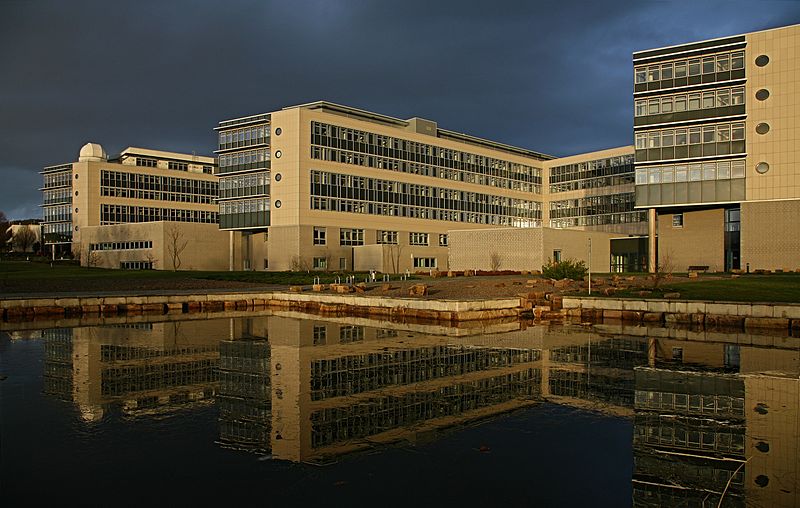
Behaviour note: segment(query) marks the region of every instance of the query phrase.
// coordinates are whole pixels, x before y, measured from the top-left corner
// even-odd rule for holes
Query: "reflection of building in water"
[[[210,400],[216,390],[220,337],[227,337],[229,332],[229,320],[191,321],[159,323],[142,323],[48,330],[44,332],[45,350],[45,372],[44,379],[46,392],[77,404],[84,419],[95,420],[102,417],[106,406],[111,403],[120,403],[124,411],[129,414],[175,409],[200,400]]]
[[[618,337],[592,337],[582,333],[581,342],[563,345],[555,344],[544,354],[549,357],[549,378],[548,387],[550,399],[555,402],[569,403],[571,399],[601,403],[617,407],[617,411],[628,415],[633,404],[634,385],[633,378],[633,367],[647,364],[647,342],[640,338]]]
[[[271,407],[270,368],[270,346],[266,340],[258,340],[243,339],[220,342],[219,387],[217,395],[217,403],[219,408],[220,440],[224,445],[247,450],[266,452],[270,450]]]
[[[636,369],[636,391],[634,433],[634,506],[717,506],[723,493],[722,506],[797,506],[798,442],[797,431],[800,396],[798,373],[798,349],[781,338],[754,336],[730,337],[742,344],[709,341],[701,343],[667,339],[649,340],[650,367]]]

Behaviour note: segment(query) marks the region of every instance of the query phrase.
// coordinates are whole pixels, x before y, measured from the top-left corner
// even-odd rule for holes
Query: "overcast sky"
[[[101,143],[112,156],[128,145],[211,155],[216,140],[212,128],[221,120],[317,100],[328,100],[402,118],[418,116],[437,121],[440,127],[560,156],[632,144],[632,82],[631,55],[633,51],[800,23],[800,1],[707,2],[625,1],[534,2],[407,0],[382,1],[330,0],[237,1],[158,1],[0,0],[0,208],[11,218],[40,218],[41,167],[75,161],[80,147],[88,141]]]

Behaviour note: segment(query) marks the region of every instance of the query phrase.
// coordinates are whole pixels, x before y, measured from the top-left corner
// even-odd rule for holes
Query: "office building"
[[[226,237],[217,229],[217,207],[218,181],[215,158],[131,147],[125,149],[115,158],[110,160],[100,144],[88,143],[81,150],[77,162],[47,167],[43,171],[43,211],[42,232],[45,245],[54,257],[70,253],[81,259],[82,265],[110,268],[201,269],[227,269],[228,257]]]
[[[524,228],[566,228],[613,233],[618,236],[645,233],[644,213],[634,211],[633,150],[627,147],[563,159],[439,128],[436,122],[419,118],[405,120],[322,101],[262,114],[219,122],[220,229],[232,231],[230,239],[235,269],[375,270],[394,273],[410,270],[448,269],[449,232],[457,230]]]
[[[636,210],[648,210],[650,221],[650,254],[652,267],[656,254],[655,241],[658,236],[658,259],[662,265],[672,265],[676,271],[685,271],[691,266],[706,266],[713,271],[741,269],[795,269],[800,267],[800,240],[796,233],[800,227],[800,173],[798,141],[800,134],[798,88],[800,81],[800,24],[730,37],[637,52],[633,54],[634,75]]]

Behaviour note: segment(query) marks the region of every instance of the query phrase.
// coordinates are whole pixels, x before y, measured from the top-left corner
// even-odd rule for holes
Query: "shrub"
[[[579,261],[572,259],[568,259],[560,261],[553,261],[548,259],[547,263],[542,268],[542,275],[545,277],[558,280],[563,279],[581,280],[587,275],[587,269],[584,261]]]

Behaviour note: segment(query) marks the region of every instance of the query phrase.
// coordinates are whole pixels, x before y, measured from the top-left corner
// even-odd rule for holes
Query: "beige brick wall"
[[[746,202],[741,204],[741,233],[742,269],[749,263],[752,270],[757,269],[775,269],[794,270],[800,268],[800,200],[787,200],[789,201]]]
[[[683,227],[677,228],[672,226],[673,213],[659,213],[658,218],[658,246],[659,262],[663,263],[668,257],[674,271],[686,271],[691,265],[708,265],[710,271],[724,271],[724,209],[718,209],[684,212],[684,218]]]

